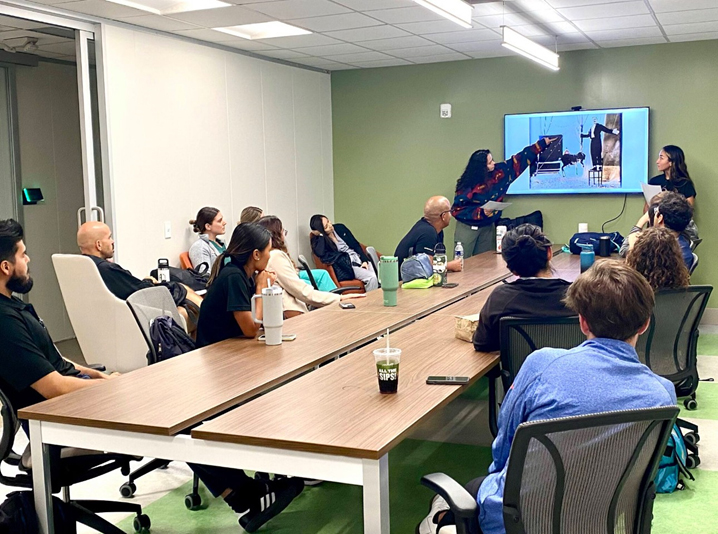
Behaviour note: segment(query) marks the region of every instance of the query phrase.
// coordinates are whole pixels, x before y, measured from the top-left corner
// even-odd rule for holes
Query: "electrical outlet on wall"
[[[164,226],[164,238],[169,240],[172,236],[171,235],[171,222],[169,221],[165,221]]]

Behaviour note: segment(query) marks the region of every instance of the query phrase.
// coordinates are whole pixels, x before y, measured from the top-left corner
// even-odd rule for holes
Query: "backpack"
[[[676,490],[682,490],[686,488],[682,476],[694,481],[693,475],[688,471],[688,467],[695,467],[700,463],[697,446],[693,441],[697,435],[695,431],[688,432],[685,436],[694,435],[690,441],[685,440],[681,430],[681,426],[688,426],[679,419],[674,425],[667,443],[665,451],[660,461],[658,470],[654,482],[657,493],[672,493]]]
[[[410,256],[403,261],[400,268],[401,280],[404,282],[409,282],[418,279],[430,279],[433,275],[433,269],[432,262],[428,255],[424,253],[421,253]]]
[[[196,291],[200,291],[206,289],[207,282],[209,278],[210,271],[206,262],[202,262],[197,268],[183,269],[173,267],[169,267],[171,282],[177,282],[185,285]],[[150,276],[156,279],[158,278],[157,268],[150,271]]]
[[[151,351],[148,352],[148,362],[151,364],[169,359],[193,350],[196,348],[195,342],[191,338],[180,325],[178,325],[172,317],[162,315],[153,320],[150,326],[150,338],[153,349],[156,355],[156,361],[151,361]]]
[[[40,530],[35,509],[33,491],[17,491],[8,494],[6,499],[0,506],[0,534],[37,534]],[[72,533],[76,532],[76,524],[71,507],[58,498],[53,496],[55,532]]]
[[[605,236],[609,237],[611,244],[611,248],[610,252],[618,252],[624,240],[623,236],[617,232],[606,233],[594,232],[584,232],[574,234],[569,241],[569,247],[572,254],[580,254],[582,251],[581,245],[592,245],[595,253],[598,254],[599,248],[600,237]]]
[[[543,217],[541,211],[537,210],[527,215],[518,217],[514,219],[508,218],[499,218],[496,222],[496,226],[506,226],[507,231],[511,230],[523,224],[532,224],[542,229],[543,229]]]

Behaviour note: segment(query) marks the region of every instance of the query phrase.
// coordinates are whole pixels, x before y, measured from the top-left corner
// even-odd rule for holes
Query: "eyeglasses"
[[[444,216],[443,215],[447,213],[451,213],[451,210],[447,210],[440,213],[440,218]]]

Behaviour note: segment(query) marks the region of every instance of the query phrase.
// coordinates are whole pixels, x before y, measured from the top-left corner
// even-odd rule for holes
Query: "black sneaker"
[[[243,527],[245,531],[251,533],[255,531],[286,508],[292,501],[297,496],[302,492],[304,485],[302,478],[285,478],[278,480],[270,481],[265,483],[266,490],[262,496],[251,505],[249,511],[239,519],[239,524]]]

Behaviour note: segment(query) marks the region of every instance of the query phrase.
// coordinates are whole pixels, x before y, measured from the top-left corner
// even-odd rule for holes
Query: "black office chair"
[[[157,317],[164,316],[172,317],[176,323],[186,329],[185,321],[180,315],[168,289],[163,286],[156,286],[135,292],[126,299],[127,303],[148,347],[148,366],[158,362],[158,356],[153,345],[150,334],[150,328],[152,323]],[[126,498],[132,497],[136,491],[136,480],[145,475],[157,469],[165,469],[171,461],[162,459],[154,459],[129,474],[128,480],[120,488],[121,495]],[[201,508],[202,502],[199,492],[199,477],[194,473],[192,492],[186,495],[184,501],[186,508],[193,511]]]
[[[306,270],[310,283],[315,290],[319,290],[318,286],[314,278],[308,263],[306,259],[303,255],[299,255],[298,257],[300,268],[300,270]],[[362,287],[354,286],[342,286],[334,289],[329,292],[340,294],[351,291],[355,291],[362,290]]]
[[[121,530],[96,514],[108,512],[128,512],[137,514],[132,524],[136,532],[148,532],[151,525],[149,517],[143,514],[140,505],[131,503],[93,500],[74,500],[70,498],[70,486],[92,479],[117,469],[125,474],[129,472],[129,462],[139,458],[124,455],[69,447],[51,447],[51,479],[52,493],[63,492],[64,508],[65,515],[104,534],[124,534]],[[24,488],[32,488],[32,460],[29,444],[18,462],[12,458],[12,453],[15,437],[20,428],[16,412],[5,393],[0,390],[0,410],[2,414],[2,436],[0,440],[0,483],[6,486]],[[9,476],[2,473],[2,467],[4,463],[18,467],[21,472],[15,476]]]
[[[500,369],[489,374],[489,426],[493,436],[497,436],[498,428],[498,403],[496,387],[496,378],[501,378],[504,391],[508,391],[525,360],[534,351],[545,347],[562,348],[572,348],[581,344],[586,338],[581,331],[577,315],[570,317],[535,317],[527,318],[505,317],[500,320]]]
[[[693,261],[689,270],[689,273],[691,276],[697,267],[699,262],[699,258],[695,252],[692,252]]]
[[[650,534],[655,489],[653,481],[673,425],[679,412],[676,406],[608,412],[589,415],[523,423],[519,426],[513,439],[508,463],[503,500],[504,525],[507,534],[523,534],[539,532],[565,532],[587,534],[605,534],[613,531],[628,534]],[[473,534],[478,532],[476,499],[454,480],[441,472],[422,477],[421,483],[439,494],[447,501],[455,517],[458,534]]]
[[[713,288],[712,286],[702,285],[676,289],[666,289],[656,292],[654,309],[649,328],[638,340],[636,348],[640,361],[646,364],[653,372],[673,382],[678,397],[687,397],[683,403],[688,410],[697,409],[696,392],[699,381],[697,366],[697,345],[699,333],[698,328]]]

